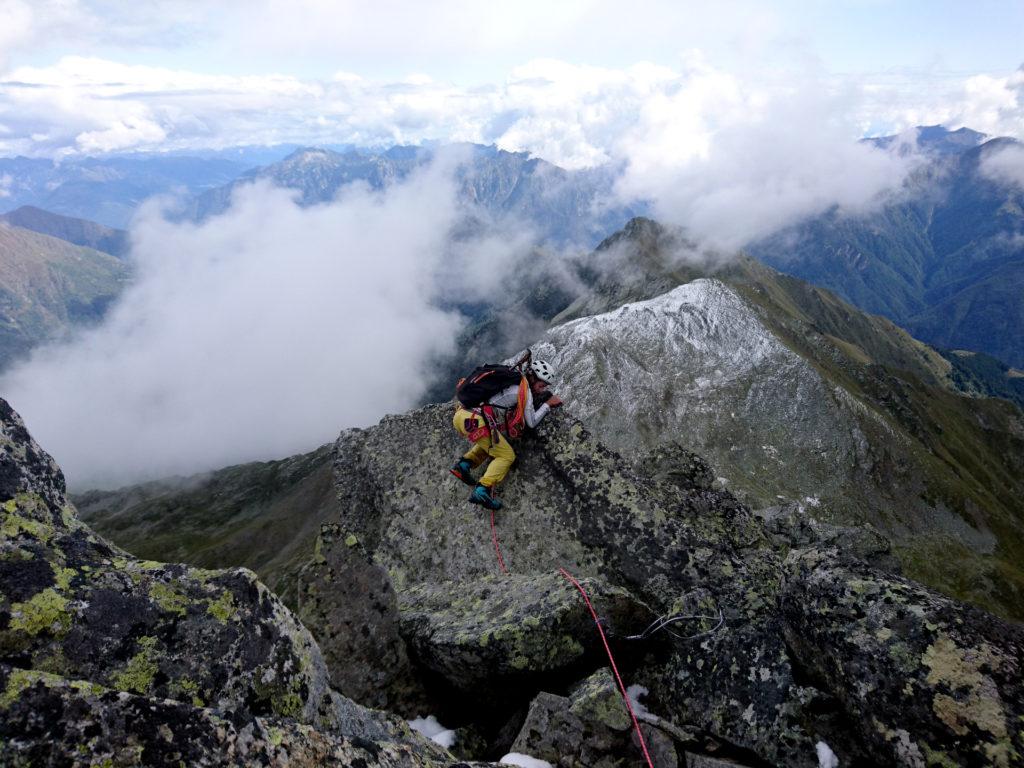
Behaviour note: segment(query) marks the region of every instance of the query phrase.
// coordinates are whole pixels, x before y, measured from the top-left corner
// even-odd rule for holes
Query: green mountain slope
[[[94,249],[121,258],[127,255],[129,244],[127,232],[83,219],[60,215],[32,206],[27,205],[0,215],[0,220],[10,225],[61,239],[74,244]]]
[[[1019,320],[1024,314],[1024,294],[1021,290],[1024,265],[1024,188],[990,177],[985,164],[998,153],[1020,147],[1011,139],[994,139],[974,147],[966,140],[946,145],[912,175],[903,191],[880,211],[856,218],[833,211],[785,230],[750,246],[750,253],[771,266],[831,290],[866,311],[885,315],[928,342],[946,348],[966,348],[996,356],[1015,366],[1024,366],[1024,337]]]
[[[97,321],[121,291],[129,276],[129,268],[124,262],[108,254],[77,246],[57,238],[2,224],[0,228],[0,368],[6,367],[38,345],[65,336],[73,327]]]
[[[204,567],[245,566],[255,570],[276,593],[292,605],[295,598],[294,568],[308,559],[311,544],[321,525],[339,514],[331,482],[332,453],[329,445],[316,451],[285,460],[240,465],[185,479],[153,482],[116,491],[94,491],[75,497],[81,517],[118,540],[119,544],[140,557],[151,559],[173,559]]]

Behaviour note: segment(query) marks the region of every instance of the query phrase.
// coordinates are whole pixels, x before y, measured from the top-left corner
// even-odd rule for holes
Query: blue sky
[[[903,69],[962,74],[1005,72],[1024,63],[1024,3],[990,0],[972,3],[870,0],[827,2],[726,2],[713,4],[642,2],[629,4],[596,2],[516,3],[288,2],[219,3],[33,2],[39,34],[14,54],[15,61],[42,67],[66,54],[89,55],[130,63],[234,75],[280,73],[306,78],[326,78],[341,68],[374,78],[399,79],[418,71],[465,86],[498,81],[514,66],[535,58],[556,58],[579,64],[621,68],[644,60],[671,66],[682,51],[699,48],[725,67],[756,62],[769,67],[786,57],[814,57],[831,73],[863,73]]]

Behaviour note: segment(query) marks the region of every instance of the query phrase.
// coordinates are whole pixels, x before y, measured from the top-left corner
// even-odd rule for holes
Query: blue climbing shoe
[[[469,461],[465,459],[460,459],[450,470],[451,474],[464,483],[471,486],[476,483],[471,474],[472,467]]]
[[[491,489],[481,484],[477,484],[473,492],[469,498],[470,503],[477,504],[491,510],[499,510],[502,506],[502,501],[491,496]]]

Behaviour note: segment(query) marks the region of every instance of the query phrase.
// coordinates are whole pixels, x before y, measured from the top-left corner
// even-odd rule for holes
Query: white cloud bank
[[[851,94],[834,92],[810,80],[795,88],[757,88],[710,69],[704,77],[695,78],[673,92],[650,99],[640,108],[639,119],[623,138],[624,155],[630,159],[618,186],[622,196],[652,200],[657,219],[683,225],[699,238],[728,251],[790,223],[836,206],[846,214],[861,214],[887,200],[886,195],[898,189],[918,158],[902,157],[856,141],[853,128],[843,117],[850,114]]]
[[[168,223],[154,207],[143,212],[132,232],[138,277],[103,324],[71,344],[42,349],[0,381],[0,389],[24,417],[35,437],[54,455],[75,485],[104,485],[298,453],[333,439],[341,427],[374,424],[384,413],[405,411],[424,392],[428,362],[452,348],[461,320],[432,304],[451,277],[447,269],[461,258],[491,261],[485,279],[500,280],[519,254],[518,244],[485,238],[452,247],[448,234],[458,219],[450,162],[442,161],[383,194],[350,187],[337,202],[302,210],[285,191],[259,185],[244,188],[231,211],[200,226]]]
[[[827,127],[851,141],[873,131],[896,132],[916,125],[942,123],[953,129],[965,125],[993,135],[1024,137],[1024,73],[937,79],[915,89],[903,81],[883,77],[827,78],[806,67],[774,71],[737,71],[711,65],[703,54],[691,51],[674,67],[642,62],[621,68],[587,66],[540,58],[510,69],[503,82],[466,88],[418,74],[399,81],[371,80],[344,70],[323,81],[278,74],[234,76],[119,63],[95,57],[67,55],[48,67],[20,66],[0,78],[0,154],[54,156],[124,150],[162,150],[291,142],[307,144],[338,143],[372,146],[431,141],[496,143],[503,149],[528,151],[566,168],[588,167],[629,157],[643,125],[672,127],[681,135],[683,152],[715,140],[717,125],[734,123],[740,108],[758,112],[783,99],[829,103],[828,126],[800,121],[807,111],[774,114],[775,122],[797,133],[818,132]]]
[[[724,247],[733,247],[784,224],[835,205],[856,213],[877,202],[883,193],[900,185],[908,163],[856,141],[875,119],[885,98],[876,92],[797,70],[741,76],[713,66],[699,52],[691,52],[676,69],[645,62],[621,69],[575,65],[545,58],[514,68],[502,85],[468,89],[417,76],[398,83],[378,83],[344,72],[329,81],[306,81],[284,76],[230,77],[120,64],[94,58],[69,57],[48,68],[16,68],[0,85],[0,152],[70,154],[135,149],[162,149],[284,142],[384,146],[432,141],[493,143],[505,150],[530,152],[565,168],[578,169],[607,164],[627,170],[618,190],[627,203],[636,197],[653,201],[658,215]],[[999,119],[1010,120],[1016,92],[1008,77]],[[987,122],[993,122],[991,82],[982,101]]]

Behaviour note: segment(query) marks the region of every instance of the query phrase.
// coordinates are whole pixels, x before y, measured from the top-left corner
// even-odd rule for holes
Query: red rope
[[[599,619],[584,588],[565,568],[560,568],[560,573],[576,587],[582,596],[594,620],[608,656],[611,666],[630,715],[646,760],[649,768],[654,768],[653,763],[650,756],[636,716],[630,701],[628,694],[620,676],[607,640]]]
[[[491,524],[492,538],[498,561],[502,570],[506,575],[509,573],[506,567],[499,547],[498,540],[496,535],[494,510],[491,510],[490,516]]]

